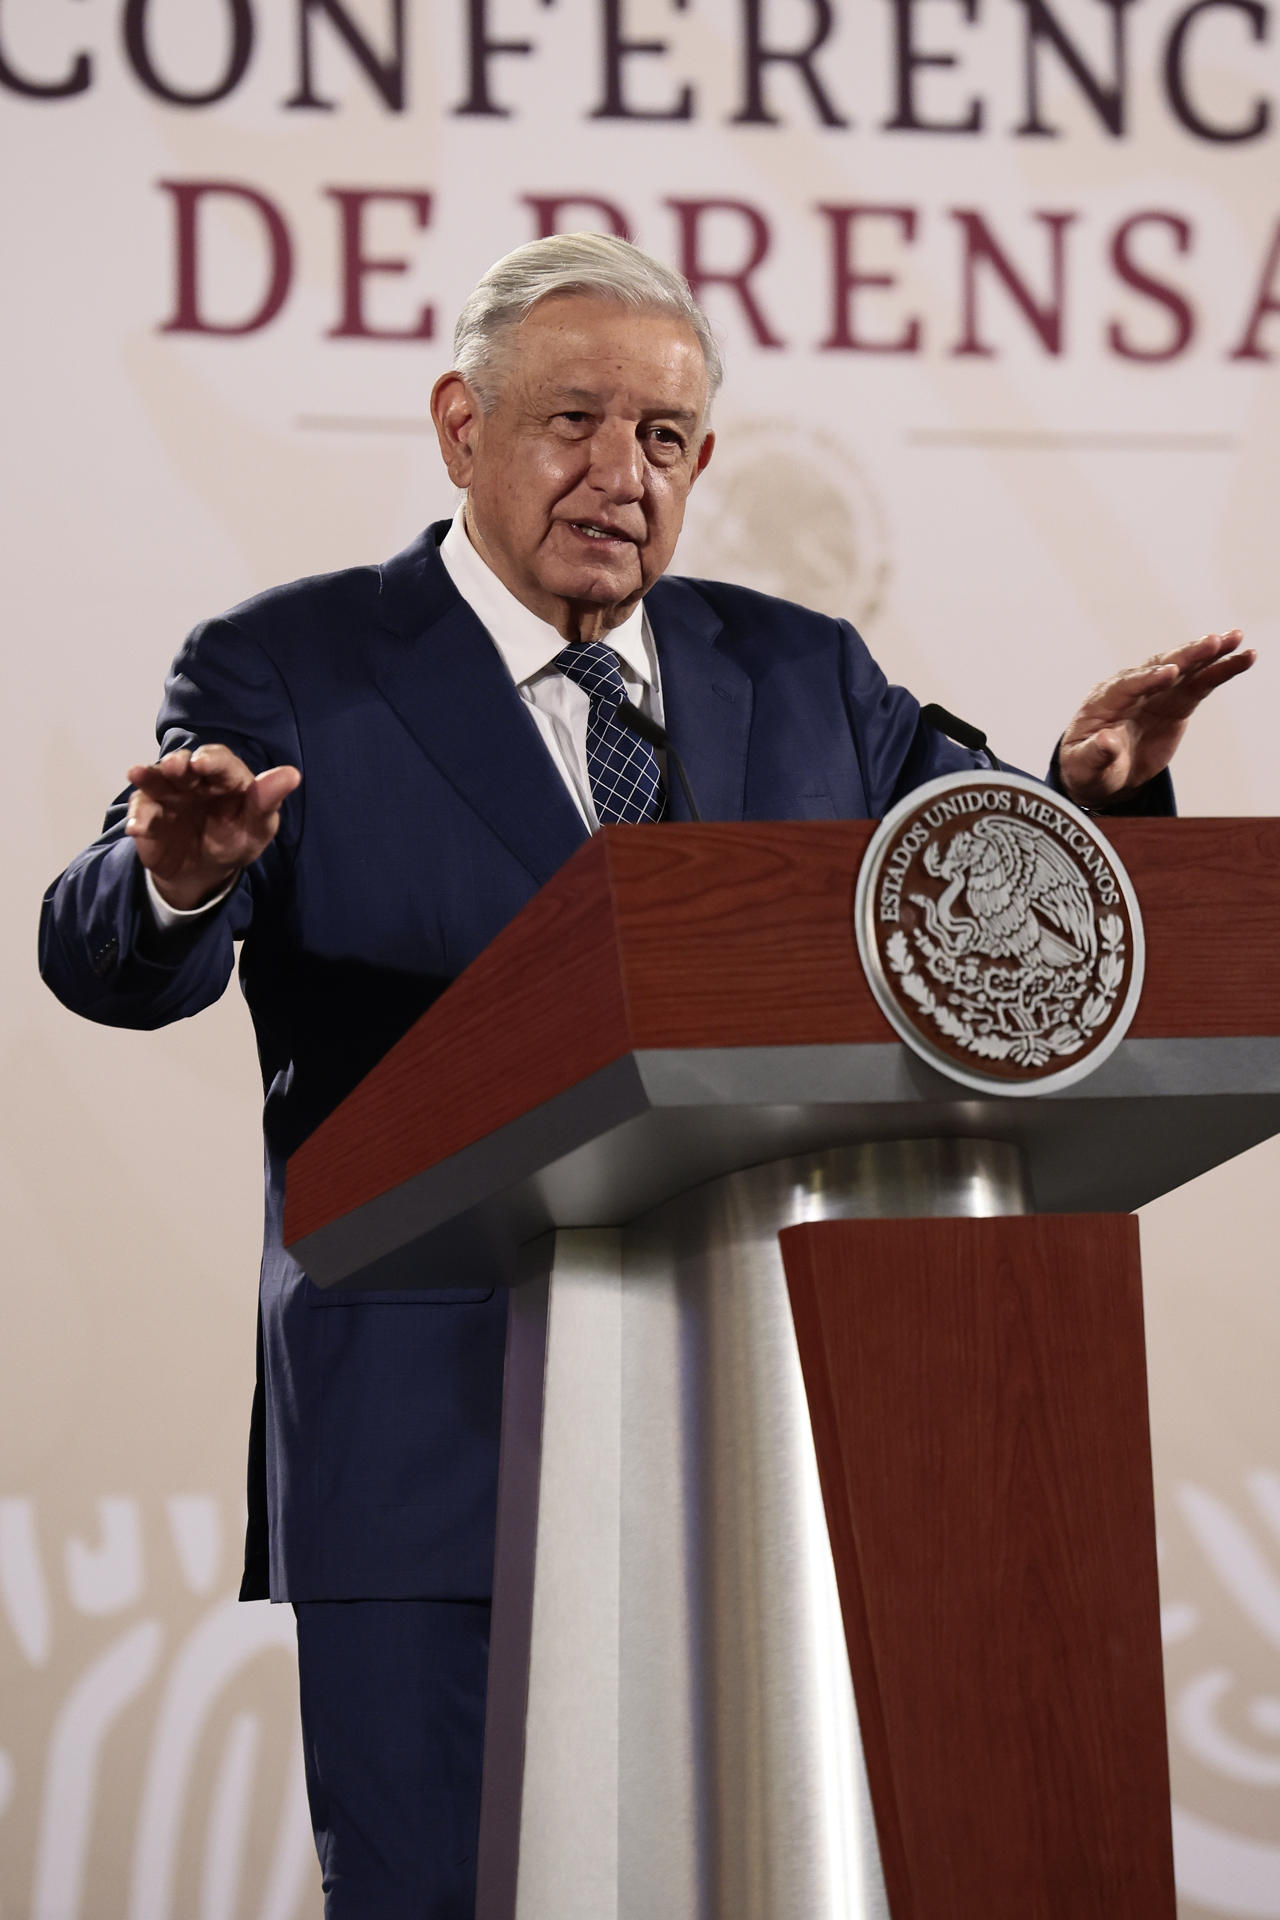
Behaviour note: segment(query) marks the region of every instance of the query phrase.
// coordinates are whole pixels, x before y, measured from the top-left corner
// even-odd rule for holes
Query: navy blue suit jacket
[[[420,1292],[342,1298],[318,1291],[280,1244],[285,1158],[583,841],[587,833],[490,638],[455,589],[440,558],[441,523],[384,566],[357,569],[277,588],[194,630],[172,668],[157,728],[162,751],[207,740],[227,743],[256,771],[280,762],[300,766],[304,784],[284,803],[279,837],[198,932],[157,937],[144,903],[135,851],[122,832],[126,795],[110,810],[103,836],[71,865],[45,898],[41,966],[53,990],[74,1010],[109,1024],[150,1028],[198,1012],[224,991],[240,940],[240,979],[253,1016],[264,1087],[267,1195],[245,1593],[283,1598],[480,1597],[489,1593],[506,1299],[487,1271],[424,1273]],[[646,598],[659,655],[666,720],[705,818],[734,820],[876,817],[922,779],[975,764],[973,757],[921,722],[915,699],[888,684],[850,625],[726,584],[664,578]],[[673,788],[670,817],[687,817]]]

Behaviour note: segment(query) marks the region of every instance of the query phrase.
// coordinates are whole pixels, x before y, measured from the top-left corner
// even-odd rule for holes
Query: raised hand
[[[267,848],[278,830],[281,802],[301,783],[301,772],[292,766],[277,766],[257,776],[225,745],[211,744],[170,752],[157,762],[130,767],[127,777],[133,787],[124,832],[133,839],[142,865],[150,871],[159,894],[173,908],[189,911],[213,896]]]
[[[1143,785],[1169,764],[1190,718],[1201,701],[1216,688],[1250,668],[1257,656],[1254,650],[1241,650],[1242,633],[1237,629],[1224,634],[1212,634],[1112,676],[1093,689],[1065,731],[1059,750],[1059,771],[1065,791],[1078,805],[1100,807]]]

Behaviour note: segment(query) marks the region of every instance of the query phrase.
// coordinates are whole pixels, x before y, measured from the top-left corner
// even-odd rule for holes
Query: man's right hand
[[[127,778],[133,787],[124,832],[133,839],[141,863],[150,873],[161,899],[180,912],[196,908],[222,890],[235,875],[263,852],[278,832],[280,805],[302,780],[298,768],[278,765],[257,776],[225,745],[211,744],[170,752],[158,762],[130,767]]]

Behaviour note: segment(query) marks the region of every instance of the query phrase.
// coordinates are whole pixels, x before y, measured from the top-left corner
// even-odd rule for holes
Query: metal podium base
[[[786,1225],[833,1218],[1020,1213],[1031,1205],[1018,1150],[1002,1143],[956,1139],[859,1145],[735,1173],[678,1198],[623,1230],[562,1230],[527,1249],[527,1277],[511,1296],[477,1914],[483,1920],[888,1920],[810,1428],[776,1234]]]

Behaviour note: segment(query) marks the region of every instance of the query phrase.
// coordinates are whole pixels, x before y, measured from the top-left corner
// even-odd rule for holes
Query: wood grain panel
[[[882,1041],[895,1037],[870,997],[857,958],[852,915],[856,874],[875,822],[728,825],[623,830],[612,837],[610,861],[636,1046],[824,1044]],[[1269,819],[1160,820],[1103,822],[1138,891],[1148,941],[1146,982],[1132,1031],[1137,1038],[1280,1034],[1280,821]]]
[[[316,1230],[577,1083],[627,1051],[629,1042],[608,870],[608,841],[602,834],[586,844],[557,876],[477,959],[289,1160],[284,1229],[285,1244]]]
[[[857,870],[875,823],[732,823],[701,826],[691,836],[651,828],[642,836],[618,835],[611,850],[611,866],[634,1042],[639,1047],[739,1046],[892,1041],[894,1033],[874,1003],[858,963],[853,931],[853,901]]]
[[[852,921],[855,876],[874,822],[612,827],[583,847],[289,1162],[286,1240],[302,1237],[551,1098],[631,1049],[893,1042],[895,1036],[873,1001],[857,960]],[[1148,981],[1132,1031],[1143,1037],[1280,1033],[1280,821],[1115,821],[1109,833],[1136,881],[1148,931]]]
[[[1131,1031],[1134,1037],[1217,1037],[1280,1034],[1280,821],[1272,818],[1199,818],[1174,820],[1120,820],[1102,824],[1128,870],[1138,893],[1147,935],[1147,968],[1143,992]]]
[[[781,1238],[817,1447],[893,1920],[1173,1920],[1175,1907],[1137,1227],[1130,1216],[841,1222],[788,1229]]]
[[[285,1244],[305,1236],[559,1093],[634,1048],[696,1044],[740,1046],[813,1037],[892,1040],[892,1031],[875,1006],[851,950],[852,879],[873,823],[812,828],[789,825],[609,828],[586,844],[289,1160]]]

